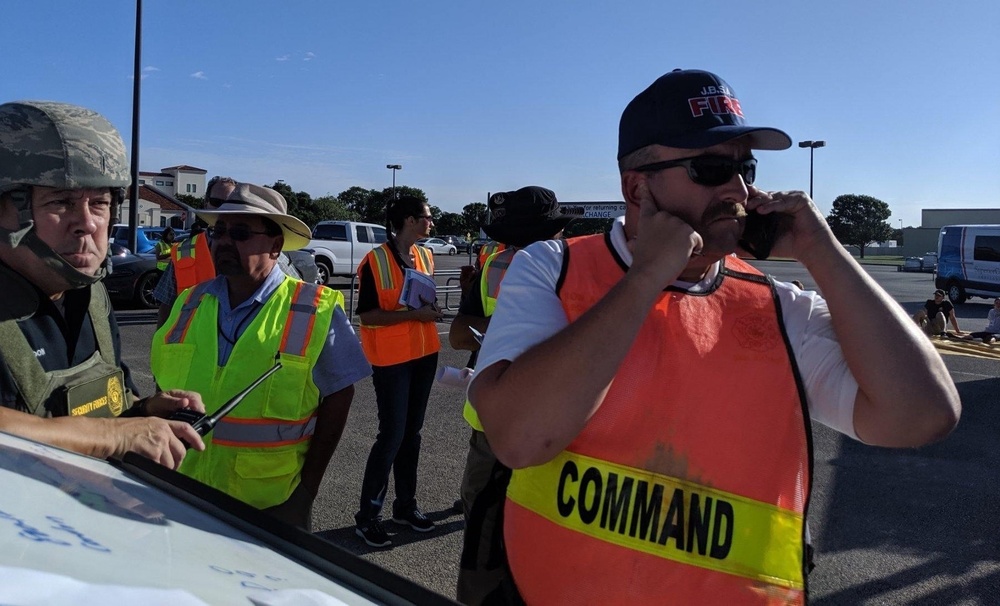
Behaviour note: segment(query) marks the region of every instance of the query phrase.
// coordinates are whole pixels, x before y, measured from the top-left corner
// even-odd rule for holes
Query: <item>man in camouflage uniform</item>
[[[107,273],[109,223],[129,181],[124,144],[116,129],[98,113],[70,104],[26,101],[0,104],[0,293],[0,430],[98,457],[120,456],[131,450],[175,469],[185,455],[183,440],[200,450],[205,445],[188,423],[162,419],[181,407],[205,411],[198,393],[176,390],[137,400],[128,369],[121,361],[119,334],[101,278]]]

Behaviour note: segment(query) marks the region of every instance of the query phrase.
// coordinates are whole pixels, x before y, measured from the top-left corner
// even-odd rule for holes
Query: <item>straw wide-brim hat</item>
[[[225,202],[215,210],[199,210],[195,213],[212,227],[221,216],[243,214],[262,215],[278,224],[282,229],[284,240],[282,250],[287,251],[300,249],[307,246],[311,237],[311,232],[307,225],[299,219],[287,213],[287,204],[283,196],[273,189],[252,184],[240,183],[227,198]]]

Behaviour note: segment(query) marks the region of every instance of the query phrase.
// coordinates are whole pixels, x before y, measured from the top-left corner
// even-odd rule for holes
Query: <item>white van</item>
[[[950,225],[942,227],[939,235],[937,269],[935,280],[935,287],[945,290],[950,301],[954,304],[964,303],[969,297],[993,298],[1000,297],[1000,225]]]
[[[331,276],[352,276],[356,271],[358,266],[367,253],[387,240],[386,227],[381,225],[348,221],[321,221],[313,229],[311,241],[307,247],[314,251],[316,263],[320,270],[320,283],[325,284]]]

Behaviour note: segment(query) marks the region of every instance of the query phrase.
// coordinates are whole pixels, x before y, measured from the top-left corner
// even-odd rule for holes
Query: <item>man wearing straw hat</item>
[[[276,266],[281,250],[298,250],[310,240],[307,225],[287,214],[285,198],[272,189],[250,184],[239,184],[218,209],[198,213],[210,226],[212,256],[218,277],[185,291],[178,298],[167,321],[154,336],[150,366],[160,386],[199,386],[210,414],[278,361],[283,366],[206,435],[206,451],[189,457],[180,471],[301,528],[310,529],[311,508],[324,474],[344,428],[356,382],[372,373],[343,309],[343,295],[336,290],[290,278]]]

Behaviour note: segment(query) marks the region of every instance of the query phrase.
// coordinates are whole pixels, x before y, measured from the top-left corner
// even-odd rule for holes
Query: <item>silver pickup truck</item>
[[[325,284],[331,276],[350,276],[355,273],[359,264],[367,253],[387,240],[386,227],[375,224],[347,221],[321,221],[313,229],[311,241],[307,247],[313,251],[320,274],[320,283]]]

